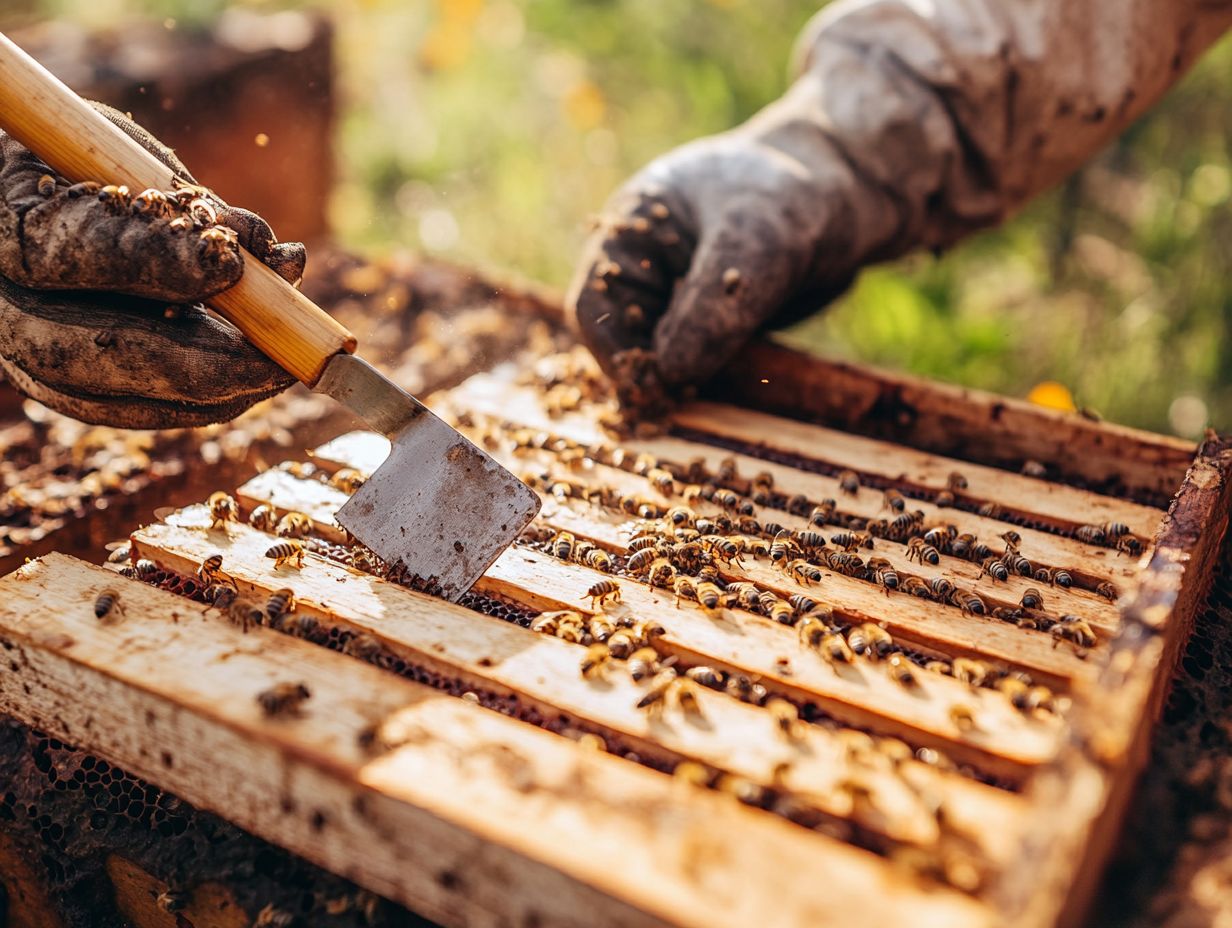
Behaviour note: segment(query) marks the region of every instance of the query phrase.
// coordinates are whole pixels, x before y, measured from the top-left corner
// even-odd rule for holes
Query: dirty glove
[[[647,405],[667,388],[704,381],[720,369],[755,331],[799,318],[843,291],[862,265],[921,247],[941,248],[974,230],[999,222],[1028,198],[1063,178],[1153,103],[1232,22],[1232,0],[961,0],[928,4],[905,0],[840,0],[814,19],[799,44],[799,76],[786,95],[732,131],[686,145],[651,163],[613,195],[584,251],[568,299],[582,337],[630,404]]]
[[[91,183],[68,184],[13,138],[0,132],[0,368],[20,391],[56,410],[87,422],[132,428],[188,427],[226,420],[290,385],[294,379],[250,344],[236,329],[194,305],[236,284],[244,271],[238,248],[245,247],[293,284],[302,276],[306,253],[300,243],[277,244],[267,223],[250,212],[230,207],[196,183],[173,153],[117,111],[97,107],[183,179],[184,187],[171,191],[134,191]]]

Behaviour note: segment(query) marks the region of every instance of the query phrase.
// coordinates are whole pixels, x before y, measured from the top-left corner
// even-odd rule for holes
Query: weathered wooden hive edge
[[[1195,616],[1210,591],[1215,565],[1227,531],[1232,500],[1232,436],[1211,436],[1199,447],[1156,535],[1154,550],[1133,595],[1121,606],[1122,624],[1095,683],[1074,693],[1072,737],[1053,764],[1039,772],[1029,792],[1041,814],[1024,842],[1023,859],[1040,861],[1040,865],[1011,871],[1000,884],[995,902],[1010,924],[1030,928],[1085,925],[1138,779],[1149,757],[1151,734],[1161,712],[1177,662],[1191,633]]]

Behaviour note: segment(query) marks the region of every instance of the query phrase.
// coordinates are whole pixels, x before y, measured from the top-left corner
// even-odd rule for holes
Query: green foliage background
[[[338,22],[340,80],[344,95],[339,143],[342,174],[331,213],[343,241],[371,252],[422,247],[468,261],[509,268],[563,286],[590,215],[629,172],[675,144],[738,123],[784,89],[791,42],[819,4],[802,0],[418,0],[342,0],[317,4]],[[942,257],[918,256],[866,271],[852,291],[827,312],[793,329],[789,338],[818,350],[1022,396],[1040,380],[1060,380],[1081,404],[1125,423],[1195,435],[1206,422],[1232,428],[1232,343],[1224,331],[1232,302],[1228,89],[1232,47],[1224,41],[1165,101],[1064,187],[1042,198],[1005,227],[980,235]],[[172,17],[179,29],[207,23],[231,5],[218,0],[15,0],[30,12],[110,25],[134,16]]]

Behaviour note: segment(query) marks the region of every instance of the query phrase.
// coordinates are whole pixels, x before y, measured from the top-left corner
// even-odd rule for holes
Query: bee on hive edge
[[[257,695],[256,700],[266,715],[270,717],[276,717],[297,714],[302,704],[310,698],[311,693],[307,686],[302,683],[281,682]]]
[[[197,578],[206,586],[231,582],[231,578],[222,571],[223,554],[215,553],[204,559],[196,571]]]
[[[844,470],[839,473],[837,478],[839,483],[840,490],[847,495],[854,496],[858,495],[860,487],[860,483],[858,475],[854,471],[848,470]]]
[[[280,588],[271,594],[266,603],[265,612],[271,627],[279,628],[286,616],[295,610],[296,606],[294,591],[289,588]]]
[[[274,560],[275,569],[287,566],[292,566],[298,569],[302,568],[305,554],[305,548],[303,544],[297,541],[285,541],[270,547],[263,556]]]
[[[604,676],[612,657],[609,647],[603,643],[595,643],[588,647],[580,664],[580,671],[583,679],[596,679]]]
[[[607,580],[602,580],[589,587],[583,597],[591,600],[592,608],[601,608],[610,603],[621,603],[621,591],[619,586],[615,581]]]
[[[238,521],[238,507],[234,498],[225,492],[221,491],[216,491],[209,496],[206,503],[211,519],[211,528],[225,527],[227,521]]]
[[[799,719],[799,712],[796,706],[789,701],[779,698],[771,698],[766,703],[765,707],[771,715],[780,734],[790,741],[799,741],[803,736],[803,726]]]
[[[902,686],[908,688],[916,686],[918,682],[915,676],[911,661],[903,654],[891,654],[887,660],[887,672],[892,680]]]
[[[363,473],[354,468],[344,467],[335,472],[329,479],[329,485],[349,495],[354,493],[363,486],[367,478]]]
[[[106,588],[99,593],[94,603],[93,609],[95,617],[101,621],[108,619],[112,615],[121,615],[125,613],[120,600],[120,593],[113,588]]]
[[[249,525],[255,529],[269,533],[275,533],[279,518],[275,508],[269,504],[261,504],[253,509],[249,517]]]
[[[314,527],[311,517],[304,513],[293,511],[285,514],[278,520],[275,531],[278,536],[288,538],[301,538],[310,535]]]

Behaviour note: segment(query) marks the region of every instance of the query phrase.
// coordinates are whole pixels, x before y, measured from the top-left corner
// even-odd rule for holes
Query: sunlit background
[[[784,89],[792,39],[818,5],[787,0],[719,0],[673,4],[662,0],[349,0],[316,4],[336,20],[342,98],[338,144],[340,174],[330,211],[338,239],[371,255],[406,246],[564,285],[590,215],[625,176],[670,146],[738,123]],[[1153,112],[1081,173],[1003,228],[983,235],[939,259],[921,256],[869,270],[845,299],[789,334],[812,349],[1021,396],[1034,395],[1061,406],[1071,401],[1119,421],[1194,437],[1207,424],[1232,428],[1232,343],[1225,331],[1232,303],[1228,80],[1232,51],[1225,41]],[[84,24],[111,25],[144,16],[184,30],[237,6],[209,0],[6,0],[5,17],[62,16]]]

